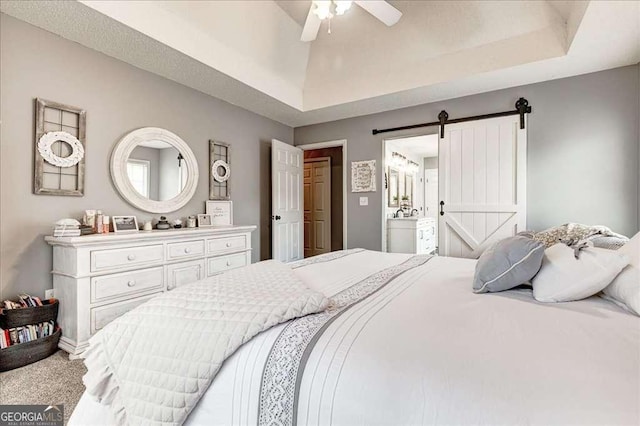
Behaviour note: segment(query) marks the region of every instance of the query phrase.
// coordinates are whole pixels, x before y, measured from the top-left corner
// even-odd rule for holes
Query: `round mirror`
[[[190,200],[195,192],[198,180],[198,169],[195,157],[188,145],[176,135],[164,129],[148,127],[136,130],[128,134],[119,141],[114,150],[111,160],[111,171],[114,184],[123,198],[136,207],[152,213],[167,213],[180,209]]]

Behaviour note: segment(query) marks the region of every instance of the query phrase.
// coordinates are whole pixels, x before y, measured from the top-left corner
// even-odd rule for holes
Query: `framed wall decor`
[[[136,216],[113,216],[112,220],[114,232],[118,233],[127,232],[138,232],[139,230]]]
[[[233,206],[232,201],[206,201],[206,213],[212,216],[212,226],[229,226],[233,225]]]
[[[376,192],[376,160],[369,160],[367,161],[357,161],[351,163],[352,192]]]
[[[230,145],[226,143],[210,140],[209,143],[210,150],[209,179],[209,200],[230,200],[230,176],[231,172],[230,161]]]
[[[86,111],[75,107],[37,98],[35,102],[35,130],[34,153],[34,194],[45,195],[84,196],[85,155],[86,149]]]

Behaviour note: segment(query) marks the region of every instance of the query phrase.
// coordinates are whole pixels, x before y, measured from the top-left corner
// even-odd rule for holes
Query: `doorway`
[[[305,258],[327,253],[332,251],[332,162],[332,157],[313,157],[314,151],[305,151],[303,179],[304,209],[304,254]]]
[[[346,140],[341,140],[297,146],[303,150],[304,164],[304,172],[303,176],[304,186],[303,198],[304,202],[304,258],[335,251],[347,248],[346,215]]]
[[[383,140],[383,167],[385,175],[382,211],[382,251],[421,254],[437,253],[438,165],[439,139],[437,134],[430,134]]]

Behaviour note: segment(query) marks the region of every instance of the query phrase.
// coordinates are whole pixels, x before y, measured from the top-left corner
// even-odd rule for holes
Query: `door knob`
[[[136,259],[136,256],[133,254],[131,254],[127,256],[127,259],[130,261],[132,261]]]
[[[130,287],[134,287],[135,285],[135,281],[128,281],[127,285]]]
[[[281,216],[277,215],[273,216],[272,215],[272,220],[281,220]]]

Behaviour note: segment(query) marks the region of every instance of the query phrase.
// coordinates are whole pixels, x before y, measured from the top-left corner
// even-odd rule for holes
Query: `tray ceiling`
[[[314,42],[304,43],[299,38],[311,1],[31,1],[2,1],[0,8],[3,12],[131,64],[291,126],[297,126],[373,113],[482,92],[634,64],[640,62],[640,2],[592,1],[390,1],[404,14],[399,23],[389,28],[358,7],[352,7],[347,13],[332,20],[332,33],[328,35],[325,22]]]

